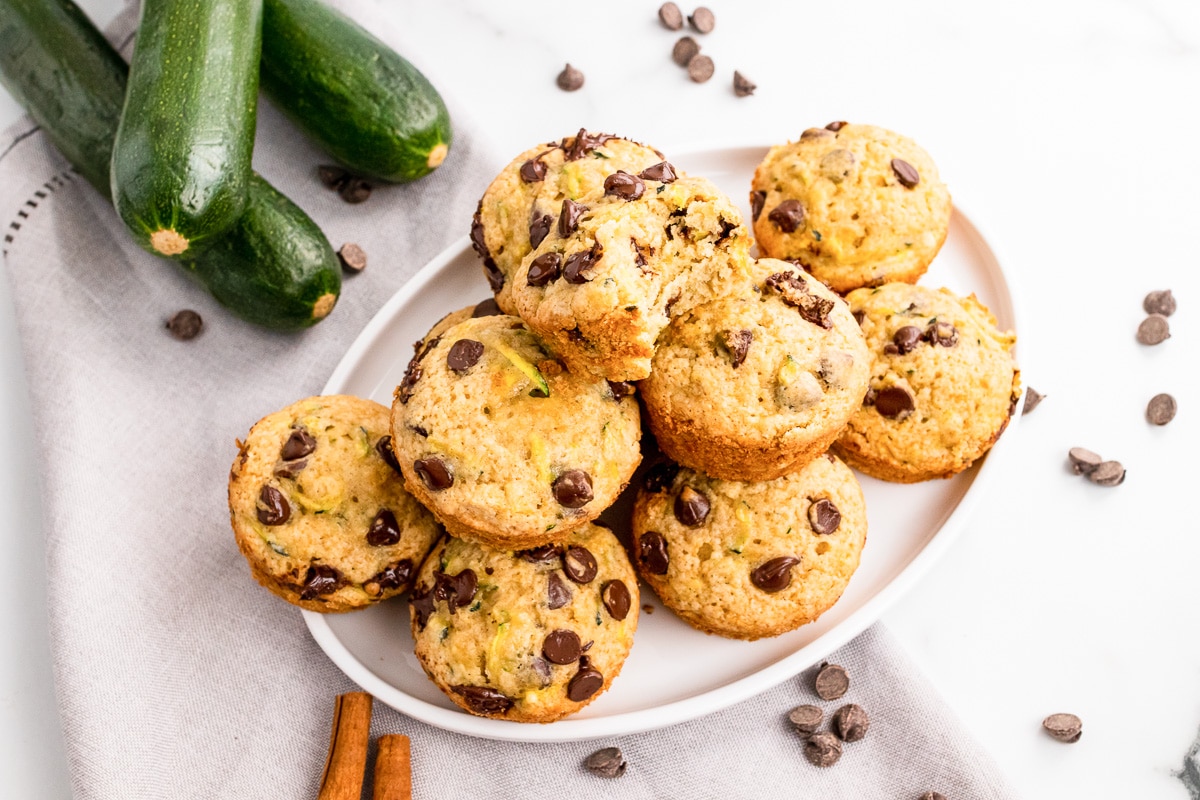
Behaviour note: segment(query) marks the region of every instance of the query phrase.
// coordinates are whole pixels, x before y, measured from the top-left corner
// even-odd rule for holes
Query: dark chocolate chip
[[[850,682],[848,674],[844,668],[838,665],[828,663],[824,663],[815,676],[814,689],[817,695],[822,699],[828,701],[839,699],[848,691]]]
[[[746,329],[735,331],[722,331],[722,339],[731,356],[732,367],[736,369],[745,361],[751,344],[753,340],[753,331]]]
[[[827,129],[819,128],[811,128],[804,130],[800,137],[802,141],[806,140],[815,139],[832,138],[834,134]]]
[[[712,11],[706,7],[699,7],[688,17],[688,21],[692,28],[700,33],[705,34],[709,33],[715,28],[715,17]]]
[[[580,508],[592,501],[594,497],[591,476],[583,470],[574,469],[565,471],[555,479],[552,485],[552,492],[557,502],[567,508]]]
[[[472,219],[472,223],[470,231],[470,239],[472,243],[472,247],[481,258],[486,260],[490,258],[490,253],[487,247],[486,242],[484,227],[481,220],[482,200],[480,200]]]
[[[175,313],[166,323],[166,327],[173,337],[179,340],[184,341],[193,339],[201,332],[203,325],[201,316],[196,311],[185,309]]]
[[[676,497],[674,504],[674,515],[679,522],[690,527],[696,527],[703,525],[708,516],[711,506],[710,502],[706,495],[688,486],[684,486]]]
[[[792,581],[791,569],[800,563],[800,559],[792,556],[781,556],[769,560],[755,568],[751,572],[751,582],[758,588],[767,593],[775,593],[786,589]]]
[[[857,323],[861,326],[865,318],[865,313],[862,309],[851,312]]]
[[[1108,487],[1120,485],[1124,482],[1126,475],[1123,465],[1116,461],[1104,461],[1098,465],[1090,472],[1086,474],[1088,480],[1096,484]]]
[[[616,747],[608,747],[596,751],[588,756],[584,762],[584,767],[591,773],[601,777],[610,779],[619,777],[624,774],[627,764],[620,749]],[[675,14],[679,13],[672,2],[663,7],[670,6],[675,9]],[[663,13],[660,9],[660,18]]]
[[[662,161],[643,170],[639,173],[639,177],[648,180],[669,184],[677,181],[677,175],[672,165],[666,161]]]
[[[682,28],[683,24],[683,16],[678,6],[673,2],[668,2],[659,7],[658,16],[663,25],[670,30],[678,30]]]
[[[561,274],[561,267],[562,257],[560,253],[554,252],[548,252],[534,258],[530,263],[527,273],[527,285],[538,287],[544,286],[557,279]]]
[[[491,289],[495,293],[499,293],[505,284],[505,276],[499,269],[491,257],[484,260],[483,265],[485,276]]]
[[[281,490],[269,485],[264,485],[261,489],[256,507],[257,520],[264,525],[273,526],[282,525],[289,520],[291,513],[290,505]]]
[[[392,437],[389,435],[385,435],[378,440],[375,447],[376,450],[383,460],[398,474],[403,474],[396,456],[392,448]]]
[[[463,699],[464,703],[472,713],[483,715],[496,715],[505,713],[513,706],[513,701],[501,693],[491,688],[482,686],[457,685],[452,687],[452,691]]]
[[[760,217],[766,198],[766,191],[752,191],[750,194],[750,202],[752,214],[752,220],[755,221]]]
[[[674,44],[672,52],[672,60],[681,67],[686,67],[691,60],[700,52],[700,47],[694,38],[687,36],[683,36]]]
[[[603,675],[597,670],[591,666],[586,656],[580,659],[580,669],[568,684],[567,691],[568,698],[575,702],[583,702],[591,697],[602,688],[604,681]]]
[[[944,321],[934,321],[930,323],[925,332],[924,337],[931,345],[947,347],[954,347],[958,342],[958,332],[955,326],[951,323]]]
[[[273,470],[273,475],[277,477],[288,479],[296,479],[308,465],[308,459],[299,459],[296,460],[277,463]]]
[[[1085,448],[1080,447],[1070,448],[1068,455],[1069,460],[1073,473],[1079,475],[1087,475],[1094,471],[1103,462],[1103,458],[1098,454]]]
[[[535,656],[531,661],[532,670],[539,678],[543,688],[547,686],[551,683],[551,670],[550,666],[544,659],[539,656]]]
[[[808,511],[808,518],[814,533],[820,535],[828,535],[837,530],[840,525],[841,519],[840,511],[833,502],[824,498],[812,503]]]
[[[552,610],[566,606],[571,600],[572,594],[571,590],[559,575],[557,571],[550,573],[548,577],[547,592],[547,596],[548,608]]]
[[[349,177],[344,183],[339,190],[339,195],[343,201],[349,204],[358,204],[367,200],[370,196],[372,192],[372,186],[366,179],[355,177]]]
[[[838,737],[848,743],[859,741],[864,738],[869,728],[869,719],[864,709],[856,704],[847,704],[837,710],[832,719],[833,728]]]
[[[281,448],[280,457],[284,462],[306,457],[315,451],[317,443],[314,437],[305,429],[301,427],[295,427]]]
[[[1027,387],[1025,394],[1025,398],[1022,410],[1022,415],[1028,414],[1035,410],[1036,408],[1044,398],[1044,396],[1031,387]]]
[[[409,604],[419,631],[424,629],[434,609],[433,587],[422,591],[415,586],[409,597]]]
[[[577,584],[588,584],[596,577],[598,570],[597,562],[594,556],[588,549],[581,546],[569,546],[565,552],[563,558],[563,570],[568,577]]]
[[[624,381],[618,382],[608,381],[608,385],[614,399],[619,400],[625,397],[631,396],[635,394],[636,388],[633,383]]]
[[[800,201],[795,199],[786,199],[773,209],[767,217],[773,223],[784,233],[792,233],[802,227],[806,216],[804,208]]]
[[[575,231],[582,216],[588,209],[585,205],[576,202],[568,198],[564,200],[558,220],[557,229],[559,237],[565,238],[569,236]]]
[[[474,598],[478,584],[477,577],[474,571],[470,569],[465,569],[453,576],[440,571],[435,571],[435,584],[433,590],[433,597],[435,601],[446,601],[449,613],[453,615],[458,608],[465,608],[469,606]]]
[[[339,262],[343,270],[352,273],[360,273],[367,267],[367,256],[364,250],[358,245],[354,243],[345,243],[337,252]]]
[[[494,298],[488,298],[476,304],[472,313],[472,318],[478,318],[501,315],[504,314],[499,308]]]
[[[584,85],[585,78],[582,72],[567,62],[564,68],[558,75],[556,79],[557,86],[564,91],[571,92],[578,90]]]
[[[542,243],[548,234],[554,222],[552,215],[548,214],[539,215],[535,212],[532,217],[529,228],[529,234],[530,246],[535,249]]]
[[[1169,324],[1166,316],[1159,314],[1150,314],[1139,326],[1137,332],[1137,342],[1146,345],[1156,345],[1170,338]]]
[[[901,421],[907,418],[915,409],[915,404],[912,396],[907,390],[900,386],[890,386],[875,391],[874,398],[874,405],[877,411],[886,418]]]
[[[903,355],[915,350],[921,343],[923,334],[921,330],[915,326],[905,326],[897,330],[893,336],[892,343],[898,354]]]
[[[378,512],[369,529],[366,536],[368,544],[375,546],[388,546],[396,544],[400,541],[401,533],[397,520],[393,512],[387,509],[383,509]]]
[[[662,534],[654,531],[649,531],[639,536],[638,549],[638,558],[648,572],[652,574],[662,575],[667,573],[669,564],[668,545]]]
[[[800,705],[790,711],[788,715],[789,721],[798,732],[804,735],[811,735],[819,728],[824,718],[824,713],[819,707],[812,705]]]
[[[611,616],[617,620],[624,620],[630,610],[632,599],[629,590],[621,580],[612,580],[603,584],[601,591],[602,601]]]
[[[484,351],[484,346],[481,342],[469,339],[461,339],[454,342],[447,354],[447,365],[449,369],[459,374],[465,373],[478,362]]]
[[[388,566],[364,583],[364,587],[371,586],[379,587],[378,595],[383,591],[400,589],[408,584],[413,570],[413,565],[411,559],[403,559]]]
[[[544,180],[546,173],[546,165],[538,157],[524,162],[519,169],[519,173],[521,180],[525,183],[534,183]]]
[[[1068,743],[1076,743],[1082,736],[1082,721],[1077,715],[1066,713],[1057,713],[1048,716],[1043,721],[1043,727],[1049,735],[1061,742]]]
[[[592,279],[590,273],[592,269],[599,260],[603,252],[601,244],[597,241],[589,250],[576,252],[567,257],[563,269],[563,277],[568,283],[576,285],[586,283]]]
[[[342,575],[335,569],[327,565],[320,564],[310,566],[307,571],[300,597],[304,600],[312,600],[319,596],[329,594],[337,590],[343,582]]]
[[[569,162],[579,160],[608,141],[617,137],[602,133],[596,134],[590,134],[582,127],[573,139],[569,146],[565,139],[559,145],[565,152],[565,160]]]
[[[620,170],[607,176],[604,183],[605,196],[613,196],[628,201],[633,201],[638,199],[645,193],[645,184],[641,177]]]
[[[547,544],[541,546],[529,549],[518,551],[515,555],[523,559],[532,563],[548,563],[558,558],[560,551],[559,546],[554,544]]]
[[[703,83],[709,80],[713,75],[715,71],[715,64],[709,56],[702,54],[697,54],[687,63],[687,70],[689,78],[694,82]]]
[[[828,316],[834,307],[834,301],[813,294],[805,281],[793,272],[774,273],[766,279],[765,286],[778,292],[785,303],[794,307],[806,321],[828,330],[833,326]]]
[[[807,760],[815,766],[824,768],[834,765],[840,758],[842,754],[842,742],[831,732],[818,732],[810,736],[803,745],[803,751]]]
[[[1176,309],[1176,303],[1171,290],[1162,290],[1158,291],[1153,291],[1146,295],[1143,302],[1143,308],[1147,314],[1157,314],[1166,317],[1172,316]]]
[[[891,167],[898,181],[905,187],[910,189],[914,188],[919,184],[920,178],[917,169],[907,162],[899,158],[891,160]]]
[[[1177,403],[1171,394],[1161,393],[1154,396],[1148,404],[1146,414],[1148,420],[1155,425],[1165,425],[1173,419],[1177,410]]]
[[[644,477],[643,484],[644,490],[649,493],[665,493],[670,491],[680,468],[678,464],[668,461],[663,461],[650,468]]]
[[[558,629],[551,632],[545,637],[541,652],[546,661],[559,665],[571,664],[577,661],[582,653],[582,646],[580,638],[577,633],[564,629]]]
[[[827,130],[835,132],[839,132],[848,123],[844,121],[836,121],[829,123],[826,127]]]
[[[334,165],[321,165],[317,167],[319,180],[326,188],[335,190],[339,189],[345,180],[349,177],[349,173],[344,168]]]
[[[733,87],[735,95],[739,97],[745,97],[753,94],[757,87],[755,83],[750,80],[740,72],[735,70],[733,78]]]
[[[426,487],[432,491],[440,491],[450,488],[454,482],[454,473],[449,463],[439,455],[432,455],[417,459],[414,463],[414,469]]]

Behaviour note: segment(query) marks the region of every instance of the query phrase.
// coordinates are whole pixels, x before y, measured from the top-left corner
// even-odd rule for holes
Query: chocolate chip
[[[1050,715],[1043,720],[1043,727],[1049,735],[1061,742],[1068,743],[1076,743],[1082,736],[1082,721],[1077,715],[1066,713],[1057,713]]]
[[[546,174],[546,165],[538,157],[524,162],[519,169],[519,173],[521,180],[525,183],[534,183],[543,181]]]
[[[918,800],[948,800],[945,796],[938,792],[934,791],[930,791],[921,795]]]
[[[461,339],[453,343],[447,354],[447,365],[449,369],[459,374],[464,374],[478,362],[484,351],[484,346],[481,342],[469,339]]]
[[[1031,413],[1040,403],[1044,398],[1044,396],[1031,387],[1027,387],[1025,394],[1025,398],[1022,410],[1022,415]]]
[[[557,279],[561,273],[561,264],[562,258],[560,253],[550,252],[535,257],[530,263],[527,273],[527,285],[538,287],[544,286]]]
[[[290,461],[306,457],[315,451],[317,442],[304,428],[295,427],[281,448],[280,458],[285,461]]]
[[[490,259],[490,253],[486,245],[486,240],[484,228],[481,220],[482,200],[480,200],[472,219],[472,223],[470,231],[470,239],[474,250],[482,259],[486,260]]]
[[[801,140],[832,138],[834,134],[827,129],[817,128],[808,128],[801,135]]]
[[[844,121],[834,121],[825,126],[827,130],[834,132],[839,132],[848,123]]]
[[[433,600],[438,601],[446,601],[449,613],[453,615],[458,608],[465,608],[469,606],[474,598],[478,584],[477,577],[474,571],[470,569],[465,569],[453,576],[440,571],[435,571],[435,584],[433,588]]]
[[[1137,341],[1146,345],[1156,345],[1170,338],[1169,324],[1165,315],[1157,314],[1150,314],[1139,326],[1137,332]]]
[[[842,743],[833,733],[825,732],[815,733],[806,740],[803,746],[803,751],[807,760],[814,765],[822,768],[834,765],[840,758],[842,754]]]
[[[792,556],[782,556],[771,559],[755,568],[751,572],[751,582],[758,588],[767,593],[775,593],[786,589],[792,581],[792,568],[800,563],[800,559]]]
[[[746,329],[735,331],[721,331],[721,337],[723,343],[730,354],[732,367],[736,369],[744,362],[748,354],[749,348],[753,340],[753,331]]]
[[[752,95],[757,88],[755,83],[750,80],[740,72],[735,70],[733,78],[733,87],[735,95],[739,97],[744,97]]]
[[[675,63],[682,67],[686,67],[689,63],[700,51],[700,47],[694,38],[687,36],[683,36],[674,44],[672,52],[672,58]]]
[[[677,181],[677,175],[672,164],[666,161],[662,161],[643,170],[639,173],[639,177],[648,180],[669,184]]]
[[[832,719],[833,729],[839,738],[848,743],[858,741],[864,738],[869,728],[869,719],[864,709],[856,704],[848,704],[838,709]]]
[[[798,199],[787,199],[774,208],[767,218],[773,223],[784,233],[792,233],[803,226],[805,218],[805,209]]]
[[[505,283],[505,279],[504,275],[495,264],[494,260],[489,257],[484,260],[483,265],[486,278],[491,289],[495,293],[500,292]]]
[[[602,602],[612,617],[617,620],[624,620],[630,611],[632,599],[629,590],[621,580],[612,580],[604,583],[601,589]]]
[[[891,161],[891,167],[898,181],[905,187],[911,189],[916,187],[919,183],[920,177],[918,172],[915,167],[903,160],[898,158]]]
[[[291,513],[290,505],[281,490],[269,485],[264,485],[261,489],[256,507],[257,520],[264,525],[273,526],[282,525],[289,520]]]
[[[645,568],[650,574],[662,575],[667,573],[669,564],[668,545],[661,533],[651,531],[640,535],[638,543],[638,558]]]
[[[551,572],[548,577],[547,592],[547,596],[548,608],[552,610],[563,607],[571,601],[572,593],[570,589],[563,581],[557,572]]]
[[[535,212],[532,217],[529,228],[529,234],[530,246],[535,249],[542,243],[548,234],[554,222],[552,215],[548,214],[539,215]]]
[[[895,332],[892,343],[896,353],[901,355],[906,354],[917,348],[922,340],[922,333],[920,329],[914,326],[904,326]]]
[[[915,409],[915,404],[912,396],[907,390],[900,386],[890,386],[876,391],[874,397],[874,405],[877,411],[886,418],[901,421],[907,418]]]
[[[674,504],[674,514],[677,520],[688,527],[697,527],[703,524],[707,518],[711,507],[710,502],[706,495],[688,486],[684,486],[676,497]]]
[[[824,716],[823,712],[819,707],[812,705],[800,705],[790,711],[788,717],[789,721],[798,732],[804,735],[810,735],[818,729],[823,721]]]
[[[396,390],[396,398],[402,405],[407,403],[411,396],[416,385],[423,374],[423,369],[420,364],[420,360],[423,353],[416,353],[410,360],[402,379]]]
[[[958,332],[955,326],[951,323],[944,321],[935,320],[930,323],[925,332],[924,337],[932,345],[946,347],[954,347],[958,342]]]
[[[694,82],[701,83],[708,81],[715,72],[715,67],[711,58],[707,55],[699,54],[693,57],[687,64],[687,70],[689,78]]]
[[[625,381],[616,382],[612,381],[608,381],[608,385],[614,399],[619,400],[625,397],[632,396],[636,393],[636,388],[633,383]]]
[[[580,508],[591,502],[594,497],[591,476],[583,470],[573,469],[564,472],[557,477],[552,484],[552,492],[557,502],[567,508]]]
[[[432,491],[440,491],[450,488],[454,482],[454,473],[449,463],[439,455],[432,455],[417,459],[414,463],[414,469],[426,487]]]
[[[349,177],[349,173],[344,168],[334,165],[320,165],[317,169],[319,179],[323,185],[327,188],[335,190],[339,189],[345,180]]]
[[[1068,456],[1074,474],[1081,475],[1087,475],[1094,471],[1103,462],[1103,458],[1097,453],[1081,447],[1070,448]]]
[[[594,556],[588,549],[581,546],[569,546],[563,556],[563,571],[572,581],[578,584],[588,584],[596,577],[598,570],[597,562]]]
[[[464,685],[451,686],[453,692],[461,697],[470,711],[476,714],[485,715],[493,715],[506,713],[513,706],[513,701],[501,693],[488,687]]]
[[[359,245],[352,243],[345,243],[337,252],[340,265],[344,271],[352,273],[360,273],[367,267],[367,256],[365,252]]]
[[[349,204],[358,204],[367,200],[370,196],[372,192],[372,185],[366,180],[362,178],[352,177],[346,180],[339,190],[339,195],[343,201]]]
[[[612,779],[619,777],[626,771],[627,764],[620,749],[615,747],[599,749],[587,757],[584,762],[584,767],[590,772],[600,777]],[[675,9],[675,14],[679,13],[673,3],[668,3],[664,7],[670,6]],[[660,9],[660,18],[663,13]]]
[[[312,600],[319,596],[329,594],[337,590],[343,582],[342,577],[338,571],[332,567],[323,564],[310,566],[307,571],[300,597],[304,600]]]
[[[542,648],[542,655],[550,663],[560,665],[570,664],[576,662],[582,653],[580,637],[575,632],[564,629],[558,629],[551,632],[545,637]]]
[[[403,474],[396,456],[392,448],[392,437],[389,435],[385,435],[378,440],[375,446],[376,450],[383,460],[398,474]]]
[[[1143,302],[1143,308],[1147,314],[1157,314],[1166,317],[1172,316],[1176,309],[1176,303],[1171,290],[1162,290],[1158,291],[1153,291],[1146,295]]]
[[[645,183],[641,178],[635,175],[620,170],[606,177],[604,184],[605,196],[613,196],[628,201],[638,200],[645,192]]]
[[[419,631],[424,629],[434,609],[433,587],[422,591],[415,586],[409,598],[409,605],[411,609]]]
[[[554,544],[548,544],[526,550],[518,551],[515,555],[523,559],[532,563],[548,563],[558,558],[560,551],[559,546]]]
[[[778,292],[785,303],[795,308],[806,321],[825,329],[829,329],[833,326],[828,316],[834,307],[834,302],[812,293],[805,281],[795,274],[790,272],[774,273],[766,279],[765,287]]]
[[[577,285],[589,282],[592,278],[590,272],[602,255],[603,251],[601,244],[597,241],[589,250],[576,252],[567,257],[563,269],[563,277],[568,283]]]
[[[590,666],[589,658],[585,656],[580,658],[580,669],[568,684],[567,691],[568,698],[575,702],[583,702],[591,697],[602,688],[604,681],[603,675],[597,670]]]
[[[166,327],[173,337],[179,340],[184,341],[193,339],[201,332],[203,325],[201,316],[196,311],[185,309],[175,313],[166,323]]]
[[[821,699],[828,701],[839,699],[849,690],[849,676],[845,669],[839,665],[824,663],[819,670],[815,677],[814,690]]]
[[[678,30],[682,28],[683,24],[683,16],[678,6],[672,2],[668,2],[659,7],[658,16],[663,25],[670,30]]]
[[[1103,461],[1085,476],[1093,483],[1108,487],[1120,485],[1124,482],[1126,474],[1123,466],[1118,461]]]
[[[537,675],[541,682],[543,688],[547,686],[551,683],[551,671],[550,666],[544,659],[539,656],[535,656],[531,661],[531,667],[533,672]]]
[[[1148,404],[1146,414],[1148,420],[1155,425],[1166,425],[1176,416],[1177,406],[1175,399],[1169,394],[1161,393],[1154,396]]]
[[[860,309],[852,312],[852,315],[860,327],[865,319],[865,312]]]
[[[750,202],[752,214],[752,220],[756,222],[762,212],[766,197],[766,191],[752,191],[750,194]]]
[[[578,90],[584,85],[584,76],[582,72],[567,62],[564,68],[558,75],[556,79],[556,83],[559,88],[564,91],[571,92]]]
[[[571,235],[575,231],[582,216],[589,208],[568,198],[564,200],[558,221],[557,230],[559,237],[565,238]]]
[[[411,559],[403,559],[388,566],[364,583],[364,588],[372,585],[380,590],[372,593],[379,594],[384,590],[393,590],[402,588],[407,584],[412,574],[413,566]]]
[[[572,143],[568,146],[565,138],[559,145],[565,152],[565,161],[575,161],[582,158],[611,139],[618,138],[605,133],[591,134],[582,127],[573,139]]]
[[[296,479],[308,465],[307,459],[299,459],[291,461],[277,463],[273,470],[273,475],[277,477],[288,479]]]
[[[472,318],[478,318],[501,315],[504,314],[499,308],[494,298],[488,298],[478,303],[474,308],[472,314]]]
[[[670,491],[681,467],[672,461],[664,461],[655,465],[648,470],[643,480],[643,489],[649,493],[665,493]]]
[[[712,11],[706,7],[699,7],[688,17],[688,21],[692,28],[700,33],[705,34],[709,33],[715,28],[715,17]]]
[[[376,515],[366,535],[367,543],[373,546],[389,546],[398,543],[401,537],[401,532],[395,516],[392,511],[383,508]]]
[[[837,530],[840,525],[841,519],[840,511],[832,501],[823,498],[811,504],[808,511],[808,518],[814,533],[820,535],[828,535]]]

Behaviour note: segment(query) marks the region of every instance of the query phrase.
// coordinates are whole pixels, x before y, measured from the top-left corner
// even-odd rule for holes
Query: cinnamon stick
[[[360,800],[366,767],[372,706],[372,697],[364,691],[338,695],[335,705],[329,751],[318,793],[318,800]]]
[[[387,734],[379,737],[375,766],[373,800],[412,800],[410,739],[406,736],[399,734]]]

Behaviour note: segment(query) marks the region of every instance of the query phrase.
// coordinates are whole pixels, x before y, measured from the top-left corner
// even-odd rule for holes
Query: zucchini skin
[[[126,64],[71,0],[0,0],[0,81],[31,114],[67,159],[106,197],[111,197],[108,187],[109,164],[125,92]],[[341,289],[341,270],[331,246],[312,220],[261,177],[251,175],[247,212],[217,246],[179,265],[195,276],[229,311],[253,324],[284,330],[307,328],[327,316]]]
[[[130,65],[127,94],[113,150],[111,181],[114,206],[137,242],[152,253],[173,257],[196,252],[233,227],[244,211],[250,179],[255,127],[261,40],[262,0],[144,0],[135,47]]]
[[[262,87],[288,118],[336,160],[357,174],[391,182],[408,182],[424,176],[441,164],[453,139],[449,115],[439,93],[412,64],[347,17],[317,0],[263,0]]]

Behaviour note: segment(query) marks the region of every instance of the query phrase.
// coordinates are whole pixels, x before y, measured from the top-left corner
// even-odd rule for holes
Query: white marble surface
[[[694,146],[781,141],[835,118],[871,122],[908,133],[930,150],[956,197],[982,225],[1020,291],[1022,365],[1027,382],[1050,396],[1020,427],[1018,467],[996,482],[958,546],[884,619],[1028,798],[1121,797],[1185,800],[1189,795],[1175,775],[1200,726],[1200,526],[1189,504],[1195,476],[1187,445],[1200,442],[1200,383],[1194,367],[1200,326],[1200,260],[1193,241],[1200,212],[1200,6],[1191,0],[1011,0],[1004,2],[735,3],[712,0],[718,29],[700,41],[718,67],[707,85],[692,85],[668,57],[675,35],[657,26],[654,2],[612,1],[602,4],[379,1],[393,5],[406,52],[456,105],[459,122],[487,132],[501,157],[585,125],[652,142],[668,153]],[[34,439],[7,283],[0,282],[0,505],[7,509],[7,562],[0,594],[0,774],[13,797],[57,797],[69,794],[50,677]],[[1133,341],[1145,291],[1171,286],[1181,302],[1170,341],[1151,349]],[[1065,472],[1064,452],[1078,444],[1125,462],[1130,476],[1118,489],[1097,488]],[[1075,746],[1060,745],[1039,732],[1043,715],[1070,710],[1085,719],[1085,736]],[[1143,420],[1144,403],[1159,390],[1175,393],[1181,410],[1172,425],[1157,430]],[[586,88],[570,96],[554,88],[554,75],[568,59],[587,74]],[[759,83],[755,97],[737,100],[728,86],[735,67]],[[89,0],[82,5],[102,23],[113,15],[118,0]],[[0,92],[0,125],[17,118],[16,106]]]

